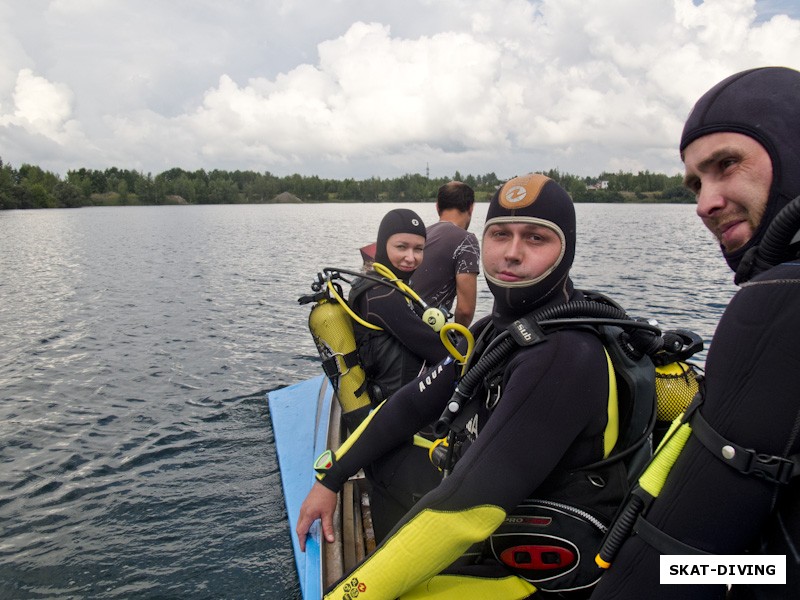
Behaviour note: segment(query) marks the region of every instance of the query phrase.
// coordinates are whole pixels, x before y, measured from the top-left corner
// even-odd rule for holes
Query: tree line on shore
[[[0,209],[73,208],[88,206],[158,205],[167,204],[257,204],[283,202],[287,197],[303,202],[429,202],[435,199],[438,188],[451,179],[463,181],[475,189],[477,201],[487,201],[502,182],[494,173],[475,176],[456,172],[453,177],[432,178],[418,174],[407,174],[402,177],[334,180],[296,174],[280,177],[267,172],[206,170],[189,171],[174,168],[155,175],[114,167],[101,170],[82,168],[68,171],[65,178],[34,165],[24,164],[16,169],[0,159]],[[556,181],[568,191],[576,202],[656,202],[689,203],[694,201],[692,194],[681,185],[681,175],[669,176],[646,171],[637,173],[602,173],[597,177],[579,177],[552,169],[543,173]]]

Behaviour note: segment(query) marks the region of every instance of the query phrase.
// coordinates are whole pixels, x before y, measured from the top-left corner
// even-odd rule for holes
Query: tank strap
[[[353,367],[359,365],[359,357],[357,349],[347,354],[337,353],[333,354],[326,359],[322,361],[322,365],[325,375],[330,379],[343,375]]]
[[[352,368],[360,364],[360,359],[357,349],[347,354],[337,353],[330,356],[322,361],[322,367],[325,374],[328,379],[335,382]],[[361,396],[367,389],[367,380],[365,379],[359,387],[354,392],[356,397]]]
[[[692,417],[691,422],[692,432],[703,445],[719,460],[743,474],[761,478],[769,482],[781,484],[787,484],[794,478],[800,476],[800,454],[796,454],[785,457],[764,453],[760,453],[753,449],[743,447],[723,437],[704,419],[698,409]]]
[[[634,524],[633,531],[646,543],[655,549],[661,554],[672,555],[707,555],[709,553],[684,543],[659,529],[644,518],[644,517],[639,516]]]

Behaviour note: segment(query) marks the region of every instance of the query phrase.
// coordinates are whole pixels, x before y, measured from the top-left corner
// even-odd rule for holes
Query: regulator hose
[[[448,432],[453,420],[461,410],[462,403],[470,398],[474,390],[486,374],[508,357],[518,346],[514,340],[505,332],[505,337],[491,350],[485,353],[481,358],[464,376],[457,385],[452,396],[438,421],[434,424],[433,431],[437,438],[444,437]]]
[[[777,264],[786,258],[785,253],[794,236],[800,227],[800,194],[782,209],[771,223],[760,245],[759,254],[763,260],[773,265]]]
[[[787,251],[800,227],[800,194],[787,204],[776,216],[770,224],[764,235],[761,242],[746,252],[736,272],[734,281],[737,285],[747,281],[756,275],[782,262],[788,258]]]
[[[594,317],[602,319],[627,320],[627,314],[620,308],[599,302],[587,300],[581,300],[541,309],[516,321],[495,340],[496,345],[485,353],[466,373],[458,383],[444,411],[433,427],[434,434],[438,437],[444,437],[448,432],[453,421],[460,411],[463,403],[471,398],[475,390],[487,374],[506,359],[513,351],[522,345],[518,339],[512,336],[512,332],[520,327],[531,329],[538,328],[539,322],[582,317]],[[567,324],[563,322],[546,323],[553,326]]]

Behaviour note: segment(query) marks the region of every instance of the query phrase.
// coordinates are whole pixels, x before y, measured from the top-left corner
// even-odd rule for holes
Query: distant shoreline
[[[505,181],[492,173],[476,176],[456,173],[451,177],[432,178],[418,174],[409,174],[391,179],[335,180],[295,175],[279,177],[268,172],[200,170],[192,172],[174,168],[154,176],[135,171],[110,168],[103,171],[84,169],[69,171],[65,179],[33,165],[22,165],[18,170],[0,159],[0,209],[73,208],[89,206],[243,204],[404,203],[434,203],[439,188],[450,181],[462,181],[473,189],[477,201],[487,201]],[[648,172],[630,173],[603,173],[596,177],[579,177],[553,169],[541,173],[563,186],[576,203],[694,203],[694,196],[682,186],[682,177]]]

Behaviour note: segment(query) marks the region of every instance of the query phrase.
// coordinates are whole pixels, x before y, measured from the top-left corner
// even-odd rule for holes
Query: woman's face
[[[388,257],[392,267],[397,270],[405,272],[411,272],[417,269],[422,262],[425,239],[423,236],[417,234],[403,233],[398,233],[390,236],[388,240],[386,249]]]
[[[536,280],[557,263],[562,251],[562,242],[560,236],[554,230],[540,224],[526,223],[498,223],[488,227],[483,235],[482,260],[486,274],[502,282],[513,283]]]

